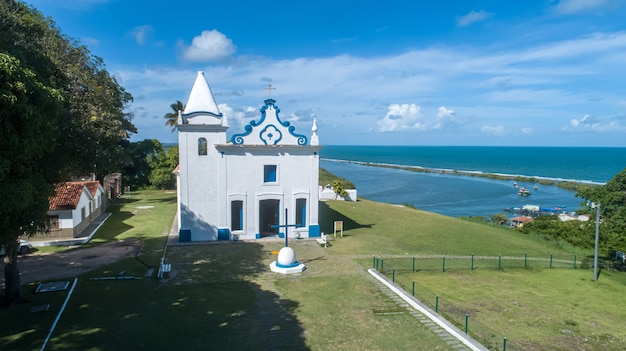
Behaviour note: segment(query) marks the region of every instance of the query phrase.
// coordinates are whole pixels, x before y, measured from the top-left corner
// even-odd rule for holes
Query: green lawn
[[[111,207],[112,216],[98,232],[90,245],[136,236],[144,243],[143,254],[136,259],[127,259],[80,276],[76,289],[47,346],[46,350],[124,350],[291,349],[314,350],[451,350],[448,345],[378,290],[368,279],[365,270],[372,266],[372,257],[395,256],[400,261],[386,260],[386,268],[405,266],[394,273],[395,281],[409,291],[416,281],[416,297],[433,306],[438,294],[440,312],[458,324],[466,313],[470,316],[470,333],[493,349],[500,349],[504,336],[509,340],[509,350],[621,350],[626,348],[626,338],[620,327],[626,316],[623,293],[626,280],[623,273],[603,271],[598,282],[593,282],[591,269],[574,269],[569,263],[550,270],[545,261],[532,262],[528,268],[508,266],[498,270],[492,262],[477,260],[474,271],[469,269],[467,261],[449,259],[449,269],[442,273],[439,258],[413,273],[406,265],[414,255],[468,255],[485,256],[514,255],[571,260],[575,252],[581,261],[585,251],[576,252],[550,241],[508,230],[442,216],[413,209],[368,201],[320,203],[320,224],[324,232],[332,234],[332,221],[344,220],[344,236],[331,241],[331,246],[322,249],[315,241],[294,241],[291,245],[307,268],[302,274],[285,276],[268,271],[268,264],[276,258],[271,252],[281,248],[285,242],[270,240],[168,247],[167,260],[174,268],[168,279],[160,282],[154,277],[132,280],[89,280],[94,277],[111,276],[123,270],[128,275],[143,277],[148,265],[156,265],[163,254],[165,238],[175,214],[175,194],[153,191],[128,193]],[[39,350],[68,292],[34,294],[35,283],[22,287],[33,305],[50,304],[48,312],[29,313],[31,303],[0,310],[0,350]],[[388,310],[398,313],[378,313]]]

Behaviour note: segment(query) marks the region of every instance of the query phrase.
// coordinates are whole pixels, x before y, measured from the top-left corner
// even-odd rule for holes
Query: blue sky
[[[626,146],[626,5],[620,0],[588,0],[468,1],[464,0],[363,2],[359,1],[218,1],[30,0],[26,1],[57,23],[62,32],[86,45],[93,54],[104,59],[108,71],[134,96],[133,121],[140,132],[132,137],[133,142],[153,137],[165,143],[176,142],[177,136],[163,123],[170,104],[178,100],[186,102],[197,72],[204,71],[221,111],[228,117],[230,134],[243,131],[243,126],[259,116],[259,110],[268,95],[268,83],[277,89],[272,92],[282,119],[291,122],[301,134],[309,134],[313,118],[317,118],[321,145],[445,145]]]

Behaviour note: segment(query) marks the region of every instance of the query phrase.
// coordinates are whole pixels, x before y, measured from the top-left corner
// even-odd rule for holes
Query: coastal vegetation
[[[601,184],[582,182],[576,182],[565,180],[557,180],[548,178],[501,174],[477,172],[472,172],[457,170],[444,169],[415,166],[407,166],[387,164],[367,162],[355,161],[335,160],[338,162],[342,162],[358,164],[370,166],[404,170],[409,171],[427,173],[447,174],[464,176],[479,177],[497,180],[509,180],[521,183],[530,183],[542,185],[556,186],[567,190],[580,191],[596,187]]]
[[[324,187],[329,185],[332,186],[333,182],[336,181],[340,183],[346,189],[354,189],[357,187],[352,182],[342,177],[337,176],[329,172],[323,168],[319,168],[319,185]]]
[[[401,269],[395,272],[396,283],[410,293],[412,282],[416,282],[415,297],[432,306],[439,295],[439,312],[462,329],[464,315],[469,313],[469,334],[495,350],[501,350],[503,337],[507,337],[509,349],[547,349],[556,350],[589,349],[618,350],[626,347],[626,339],[620,325],[626,314],[620,307],[626,302],[622,292],[626,279],[623,273],[603,269],[598,282],[593,282],[591,269],[581,267],[582,261],[592,256],[591,250],[566,245],[549,237],[444,216],[407,207],[362,200],[355,202],[333,201],[320,203],[320,224],[324,232],[332,234],[333,220],[344,221],[344,235],[331,240],[328,248],[320,247],[314,239],[289,242],[308,269],[300,275],[285,276],[269,272],[267,267],[276,257],[271,253],[285,245],[281,240],[255,241],[216,245],[166,246],[166,236],[175,215],[176,193],[157,191],[128,192],[111,206],[112,216],[99,230],[90,245],[132,237],[138,238],[144,243],[141,255],[80,275],[78,284],[50,340],[51,349],[165,349],[246,348],[269,349],[270,344],[278,348],[319,350],[390,349],[451,350],[450,346],[374,286],[363,271],[372,267],[372,257],[385,257],[385,272],[391,280],[391,270],[416,257],[419,270]],[[33,303],[0,310],[0,349],[39,349],[68,292],[34,293],[37,283],[25,285],[26,297]],[[499,270],[493,259],[477,259],[475,269],[470,269],[469,260],[452,257],[472,255],[490,257],[528,255],[528,267],[507,260]],[[173,268],[169,277],[161,281],[144,276],[149,266],[155,267],[163,255]],[[271,339],[273,324],[266,322],[268,314],[277,320],[289,320],[287,336]],[[28,313],[31,305],[50,304],[48,312]],[[91,280],[95,278],[116,276],[121,273],[138,279],[112,280]],[[448,256],[446,272],[441,272],[441,256]],[[554,268],[549,268],[549,257],[554,257]],[[576,253],[579,264],[574,269],[573,260]],[[601,260],[609,260],[603,249]]]
[[[626,169],[617,174],[606,184],[580,190],[576,195],[586,204],[585,212],[590,215],[589,221],[562,221],[555,215],[548,216],[544,215],[537,216],[533,222],[527,223],[520,229],[524,233],[536,233],[547,236],[554,240],[567,242],[574,246],[584,248],[594,248],[595,242],[596,221],[599,221],[597,228],[599,234],[599,246],[610,256],[615,258],[615,251],[626,251],[626,206]],[[625,262],[619,262],[620,267]],[[599,204],[599,208],[594,207]]]

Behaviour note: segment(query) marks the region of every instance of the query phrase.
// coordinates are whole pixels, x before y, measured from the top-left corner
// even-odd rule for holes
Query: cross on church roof
[[[271,98],[271,92],[272,90],[276,90],[276,88],[272,88],[272,84],[268,84],[268,87],[263,89],[269,90],[268,91],[269,95],[269,98]]]

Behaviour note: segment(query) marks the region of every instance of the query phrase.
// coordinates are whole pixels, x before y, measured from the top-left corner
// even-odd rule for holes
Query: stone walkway
[[[462,344],[459,340],[446,331],[441,328],[431,320],[418,311],[414,309],[389,288],[370,275],[366,274],[368,280],[377,287],[387,296],[395,302],[399,307],[404,308],[409,311],[410,315],[416,318],[421,323],[437,335],[455,350],[464,351],[469,351],[469,349]]]

